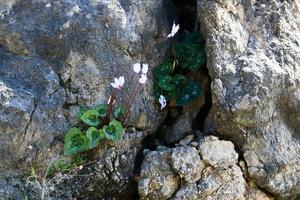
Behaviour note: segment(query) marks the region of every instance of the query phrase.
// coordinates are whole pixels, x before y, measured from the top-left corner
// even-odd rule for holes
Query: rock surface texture
[[[138,77],[132,79],[132,64],[137,62],[148,63],[150,68],[158,64],[163,60],[170,44],[166,37],[171,28],[173,19],[172,5],[169,0],[140,1],[106,0],[71,0],[65,1],[51,0],[0,0],[0,161],[0,174],[19,171],[27,173],[32,165],[38,168],[49,164],[49,160],[62,151],[64,135],[69,127],[75,125],[76,121],[75,115],[80,106],[92,106],[98,103],[107,102],[111,89],[110,83],[114,77],[125,76],[125,91],[130,95],[134,87],[134,80],[138,83]],[[109,155],[104,155],[98,166],[100,171],[89,184],[96,184],[92,187],[102,187],[97,196],[118,194],[122,195],[128,185],[129,180],[133,175],[134,162],[141,149],[128,150],[125,144],[118,151],[108,148]],[[127,124],[146,130],[144,133],[152,132],[160,125],[162,116],[151,93],[151,74],[146,85],[138,96]],[[7,194],[14,186],[9,186],[10,182],[0,181],[0,194]],[[120,162],[120,168],[116,171],[112,169],[112,162]],[[127,157],[120,157],[120,151]],[[86,191],[86,187],[77,187],[82,189]],[[143,138],[139,138],[140,144]],[[107,169],[104,173],[103,168]]]
[[[105,199],[134,199],[135,195],[136,185],[134,178],[136,172],[135,166],[136,160],[142,150],[142,141],[147,134],[144,132],[133,131],[125,134],[123,140],[117,143],[109,142],[103,142],[91,162],[85,165],[80,169],[66,175],[56,175],[54,179],[56,181],[51,181],[47,180],[45,199]],[[26,193],[29,199],[40,199],[42,191],[35,182],[30,182]]]
[[[269,200],[273,199],[260,190],[252,183],[246,183],[245,176],[241,168],[238,164],[238,157],[231,142],[220,140],[217,137],[209,136],[199,141],[199,148],[197,149],[188,145],[174,148],[159,147],[154,151],[145,151],[145,159],[142,164],[140,175],[138,182],[138,188],[141,199],[159,199],[194,200],[198,199],[209,200],[241,200],[262,199]],[[209,153],[203,150],[208,146],[212,147]],[[200,158],[206,157],[204,161]]]
[[[233,142],[243,155],[248,167],[250,177],[260,187],[279,198],[300,199],[300,82],[300,1],[282,1],[278,0],[262,1],[248,0],[244,1],[236,0],[221,1],[209,0],[198,0],[198,12],[202,30],[207,38],[207,49],[208,67],[212,81],[212,100],[213,106],[207,124],[206,132],[212,131]]]
[[[90,106],[107,101],[111,91],[110,83],[114,77],[124,75],[126,79],[124,91],[129,89],[128,94],[133,88],[134,81],[130,82],[130,78],[133,72],[131,67],[133,63],[138,62],[148,63],[151,67],[161,62],[169,45],[165,37],[172,24],[173,17],[168,17],[168,9],[172,9],[168,2],[160,0],[150,1],[113,1],[99,0],[83,1],[79,0],[63,1],[44,1],[26,0],[22,1],[6,0],[0,2],[0,160],[1,158],[0,169],[16,168],[25,169],[35,160],[40,157],[42,151],[60,144],[68,127],[76,123],[75,116],[79,106]],[[161,116],[156,108],[155,101],[151,95],[151,82],[150,80],[143,90],[143,94],[138,96],[128,123],[152,132],[159,125]]]

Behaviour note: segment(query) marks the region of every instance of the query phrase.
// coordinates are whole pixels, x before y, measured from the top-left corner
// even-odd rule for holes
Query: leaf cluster
[[[105,124],[105,117],[107,116],[108,108],[108,104],[100,104],[90,109],[81,108],[77,114],[77,116],[80,120],[82,122],[81,126],[70,128],[65,137],[64,144],[64,155],[68,156],[89,150],[97,147],[100,141],[104,139],[115,141],[121,140],[123,135],[124,131],[123,125],[118,121],[123,117],[125,113],[124,109],[120,107],[116,107],[113,114],[115,118],[107,124]]]
[[[201,92],[201,87],[199,82],[194,80],[190,80],[184,75],[189,71],[196,71],[202,68],[206,62],[205,43],[202,34],[199,32],[195,32],[193,33],[187,33],[184,37],[182,41],[176,42],[172,45],[172,50],[173,58],[165,60],[162,64],[158,66],[153,69],[153,73],[155,78],[154,91],[156,98],[162,95],[169,101],[173,101],[178,106],[186,105],[192,102],[196,97],[200,96]]]

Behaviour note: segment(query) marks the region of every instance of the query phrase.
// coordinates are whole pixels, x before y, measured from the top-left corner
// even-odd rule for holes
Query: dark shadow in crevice
[[[211,83],[211,79],[209,75],[209,72],[206,66],[202,71],[205,75],[205,76],[209,78],[209,82],[208,80],[206,87],[205,85],[204,88],[209,88],[205,91],[207,92],[203,94],[201,94],[205,96],[205,103],[203,107],[201,108],[193,122],[192,127],[193,130],[199,130],[202,132],[204,132],[205,119],[206,119],[211,109],[212,105],[212,101],[211,86],[210,88]]]
[[[173,4],[174,3],[176,7],[176,11],[178,14],[178,19],[177,24],[180,24],[180,29],[182,30],[186,30],[190,32],[192,32],[194,31],[198,20],[197,19],[197,1],[195,0],[173,0]]]

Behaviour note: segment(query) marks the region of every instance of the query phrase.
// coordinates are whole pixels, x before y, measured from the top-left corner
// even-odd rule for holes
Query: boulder
[[[141,199],[159,199],[194,200],[200,199],[207,200],[250,200],[254,198],[260,199],[272,200],[272,198],[257,188],[253,182],[249,183],[245,180],[249,177],[245,177],[243,171],[248,169],[246,167],[242,169],[238,164],[237,154],[232,143],[228,141],[220,140],[214,136],[208,136],[199,141],[199,146],[198,150],[189,145],[174,148],[160,147],[153,151],[146,151],[144,160],[141,167],[141,171],[138,180],[138,184],[139,194]],[[203,151],[203,148],[210,146],[211,152]],[[217,156],[212,156],[213,153]]]
[[[164,147],[158,147],[157,151],[146,152],[141,168],[141,170],[138,182],[138,188],[139,194],[141,199],[169,199],[172,195],[178,188],[180,183],[180,177],[176,174],[173,173],[172,168],[170,163],[170,159],[172,154],[172,150]]]
[[[100,0],[82,1],[78,0],[64,1],[6,0],[0,2],[0,145],[0,169],[13,168],[26,171],[31,164],[38,161],[41,165],[47,163],[41,154],[49,148],[52,156],[62,150],[61,146],[65,133],[69,127],[76,124],[75,115],[79,108],[106,102],[111,92],[110,82],[112,82],[114,77],[125,76],[125,85],[120,99],[125,98],[124,94],[131,94],[138,83],[138,77],[133,75],[132,64],[137,62],[149,64],[150,69],[162,61],[170,44],[166,37],[171,28],[173,20],[172,4],[170,0],[166,1],[159,0],[143,2],[139,1],[110,1]],[[152,78],[149,71],[149,82],[139,91],[127,124],[152,132],[160,125],[162,118],[155,99],[151,94],[152,84]]]
[[[249,175],[258,185],[279,198],[299,198],[300,192],[300,142],[299,138],[300,130],[300,120],[299,116],[300,106],[300,48],[299,44],[300,36],[300,22],[298,18],[300,14],[300,6],[299,1],[282,1],[278,0],[266,1],[218,1],[198,0],[198,12],[201,28],[206,37],[207,65],[212,81],[211,88],[213,105],[209,116],[206,121],[206,133],[211,132],[217,133],[221,137],[234,143],[239,152],[244,153],[245,160],[249,168]]]
[[[234,147],[233,143],[229,141],[219,140],[217,137],[213,136],[209,136],[200,140],[199,145],[199,151],[202,158],[205,163],[214,167],[225,168],[225,169],[231,166],[236,164],[238,160],[238,155],[235,150]]]

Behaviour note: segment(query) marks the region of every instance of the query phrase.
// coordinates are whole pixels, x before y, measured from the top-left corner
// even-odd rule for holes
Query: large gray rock
[[[248,184],[245,176],[241,168],[238,164],[237,155],[231,142],[227,141],[220,141],[217,137],[209,136],[200,141],[198,152],[195,148],[188,145],[175,148],[160,147],[154,151],[146,151],[144,160],[141,169],[140,176],[138,180],[139,187],[138,188],[141,199],[165,199],[188,200],[195,200],[199,199],[208,200],[245,200],[260,199],[271,200],[272,198],[267,195],[256,187],[254,183]],[[210,147],[212,152],[203,151],[203,147]],[[202,161],[200,158],[200,152],[202,158],[206,159]],[[243,170],[247,171],[246,166]],[[217,156],[212,156],[213,153]]]
[[[125,88],[126,94],[131,94],[138,77],[131,81],[132,69],[132,64],[136,62],[148,63],[152,67],[161,62],[170,43],[166,38],[174,18],[168,14],[172,7],[171,1],[156,0],[152,1],[117,1],[96,0],[86,1],[76,0],[64,1],[6,0],[0,2],[0,160],[0,170],[10,168],[27,169],[32,163],[39,164],[43,160],[41,155],[47,148],[52,155],[60,151],[64,134],[68,128],[76,123],[75,114],[80,106],[90,106],[107,101],[111,91],[110,83],[114,77],[125,75]],[[151,93],[152,84],[150,75],[148,82],[139,95],[127,123],[150,132],[158,127],[162,118]]]
[[[240,152],[248,151],[243,154],[249,168],[249,174],[259,186],[282,198],[300,198],[300,142],[299,138],[300,130],[300,119],[299,115],[300,107],[300,48],[299,44],[300,36],[300,1],[282,1],[278,0],[264,1],[255,1],[250,0],[242,1],[237,0],[221,1],[198,0],[198,7],[199,19],[207,39],[207,64],[212,81],[212,97],[213,105],[207,125],[207,131],[213,131],[220,134],[224,138],[234,142]]]

